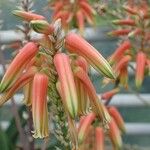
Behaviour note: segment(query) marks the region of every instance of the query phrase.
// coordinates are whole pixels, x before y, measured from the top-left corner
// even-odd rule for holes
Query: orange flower
[[[115,89],[108,91],[102,94],[101,98],[107,100],[111,99],[114,95],[120,91],[120,89],[119,88],[115,88]]]
[[[78,133],[78,143],[81,144],[83,143],[86,137],[87,136],[90,129],[90,126],[95,119],[95,117],[96,117],[94,113],[91,113],[89,114],[83,118],[79,124]]]
[[[37,71],[37,68],[36,67],[33,67],[29,68],[27,72],[23,73],[22,75],[14,84],[9,90],[0,95],[0,106],[1,106],[6,102],[20,89],[27,84],[32,80],[34,76]]]
[[[77,92],[76,90],[75,83],[73,75],[70,64],[69,58],[66,54],[62,53],[59,53],[54,56],[54,64],[56,68],[58,75],[60,83],[61,89],[63,96],[64,97],[62,97],[65,104],[67,108],[67,110],[73,119],[74,118],[75,118],[77,114],[78,110]]]
[[[35,138],[43,138],[48,137],[49,133],[48,128],[48,117],[47,100],[47,96],[48,82],[48,78],[45,74],[39,73],[37,73],[34,77],[33,83],[33,87],[32,92],[33,90],[32,97],[32,109],[33,123],[34,127],[33,136]]]
[[[32,102],[32,85],[33,85],[32,81],[28,83],[23,87],[24,99],[25,100],[23,100],[26,106],[31,106]]]
[[[108,33],[108,35],[117,36],[121,36],[128,35],[131,31],[131,29],[117,29],[119,30],[114,30]]]
[[[114,149],[117,150],[121,149],[122,147],[122,141],[121,137],[120,132],[117,125],[116,124],[113,118],[112,118],[110,123],[109,124],[109,136],[113,145]]]
[[[38,52],[38,48],[37,44],[33,43],[34,42],[30,42],[26,44],[19,52],[9,66],[1,82],[0,87],[0,92],[3,92],[8,90],[16,81],[20,75],[23,71],[25,67],[29,62],[36,54]]]
[[[120,58],[124,55],[125,51],[129,50],[131,48],[131,44],[130,41],[126,40],[128,41],[125,41],[121,44],[120,45],[115,51],[109,59],[109,61],[112,65],[115,61],[116,63],[119,59],[120,61]]]
[[[132,8],[128,6],[123,6],[124,9],[129,13],[133,15],[137,15],[138,13],[137,14],[137,9],[136,8]]]
[[[135,79],[135,83],[137,88],[141,88],[140,87],[142,84],[144,78],[144,74],[146,62],[146,56],[144,52],[140,51],[140,53],[139,51],[136,57],[136,70]]]
[[[76,15],[77,25],[81,34],[83,34],[84,28],[84,16],[81,10],[78,10],[76,13]]]
[[[122,85],[126,88],[128,88],[128,71],[127,66],[124,66],[120,71],[119,77],[121,85]]]
[[[113,21],[114,24],[119,25],[124,25],[135,26],[135,21],[131,19],[127,18],[129,19],[116,20]]]
[[[122,117],[118,111],[115,107],[112,106],[108,108],[108,111],[111,116],[112,116],[120,130],[124,133],[126,129],[125,130],[125,125],[124,121]]]
[[[104,75],[110,78],[115,78],[115,74],[114,76],[112,69],[109,64],[104,58],[97,50],[81,37],[78,35],[74,33],[71,33],[67,35],[65,39],[65,46],[69,52],[73,53],[77,53],[79,55],[83,57],[87,60],[89,64],[93,66],[97,71],[102,73]]]
[[[97,127],[95,130],[96,137],[95,144],[95,148],[96,146],[95,150],[104,150],[104,132],[102,128],[101,127]]]
[[[83,84],[80,80],[81,79],[75,78],[75,83],[77,88],[78,102],[79,110],[78,108],[79,115],[83,115],[87,113],[89,105],[89,99],[88,94],[86,90],[86,89]],[[88,71],[88,64],[86,60],[81,56],[79,56],[75,61],[74,63],[76,66],[80,66],[87,74]]]
[[[22,11],[18,10],[14,10],[12,13],[18,17],[19,17],[24,20],[26,21],[37,20],[44,20],[45,18],[46,17],[30,12],[23,11],[21,10]]]
[[[90,102],[91,100],[93,110],[95,113],[95,114],[99,116],[99,118],[104,122],[102,123],[106,123],[110,121],[110,117],[105,107],[101,101],[99,101],[99,99],[96,93],[96,91],[86,72],[82,69],[83,68],[78,67],[76,69],[75,67],[74,73],[75,77],[77,77],[84,85],[86,89],[89,96]]]
[[[131,59],[131,56],[127,55],[123,57],[122,56],[122,60],[121,58],[120,61],[116,64],[115,68],[115,72],[119,74],[121,69],[125,67],[125,65],[126,67],[128,63]]]

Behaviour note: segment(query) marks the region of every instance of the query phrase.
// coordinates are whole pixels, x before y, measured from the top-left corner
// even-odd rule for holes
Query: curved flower
[[[126,129],[125,128],[124,120],[123,119],[121,115],[115,107],[112,106],[108,108],[108,110],[109,114],[113,117],[120,130],[124,133]]]
[[[76,93],[76,90],[75,83],[73,75],[70,64],[69,59],[69,58],[66,54],[62,53],[59,53],[54,56],[54,64],[56,68],[58,75],[60,83],[61,89],[63,96],[62,98],[64,98],[63,100],[66,105],[68,111],[72,118],[75,118],[77,114],[78,110],[77,91]]]
[[[114,149],[117,150],[121,150],[122,146],[122,141],[119,129],[117,125],[116,124],[116,123],[112,117],[110,124],[109,122],[109,136],[113,145]]]
[[[16,16],[21,18],[22,19],[27,21],[36,20],[44,20],[45,18],[46,17],[30,12],[28,12],[20,10],[14,10],[12,13]]]
[[[45,74],[41,73],[36,73],[33,80],[33,87],[32,92],[33,90],[32,97],[32,108],[33,124],[34,128],[33,135],[34,138],[43,138],[48,137],[49,134],[48,129],[48,117],[47,100],[47,94],[48,82],[48,78]]]
[[[3,92],[8,90],[16,81],[25,68],[25,67],[29,62],[36,54],[38,52],[38,48],[37,44],[33,43],[34,42],[31,42],[27,43],[22,49],[21,48],[19,52],[13,60],[9,66],[0,84],[0,92]]]
[[[112,78],[113,78],[114,80],[115,76],[113,72],[112,69],[109,64],[99,52],[85,40],[80,36],[74,33],[70,33],[66,36],[65,41],[65,46],[69,52],[78,54],[79,55],[83,57],[87,60],[89,64],[93,66],[97,71],[102,73],[103,75],[107,77]]]
[[[76,69],[75,67],[74,73],[75,77],[76,77],[81,80],[81,81],[86,89],[89,96],[90,102],[91,100],[93,110],[95,113],[99,118],[99,119],[103,121],[104,125],[108,123],[110,120],[110,116],[105,107],[101,101],[99,101],[99,99],[96,93],[96,91],[94,87],[87,74],[82,68],[78,67]]]
[[[95,150],[104,150],[104,133],[103,128],[99,127],[96,127],[95,132],[96,136],[95,134],[96,137],[95,142]]]
[[[78,140],[79,144],[82,144],[88,134],[90,127],[90,126],[95,119],[96,117],[97,116],[93,113],[91,113],[81,119],[81,122],[79,123],[78,134]]]
[[[144,74],[146,62],[146,57],[145,53],[141,51],[140,53],[139,51],[136,57],[136,70],[135,79],[136,87],[139,88],[141,87],[139,86],[141,86],[144,79]]]
[[[125,51],[129,50],[131,48],[131,44],[130,41],[126,40],[128,41],[124,41],[115,51],[109,59],[109,61],[111,64],[118,61],[119,59],[120,61],[120,58],[124,55]]]
[[[27,84],[32,80],[34,76],[37,71],[36,67],[32,67],[28,69],[28,71],[23,74],[22,75],[14,84],[9,90],[5,92],[0,95],[0,106],[1,106],[11,98],[15,93],[16,92],[21,88]]]

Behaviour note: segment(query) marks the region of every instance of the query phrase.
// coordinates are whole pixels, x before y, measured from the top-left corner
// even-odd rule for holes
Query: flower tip
[[[109,36],[113,36],[113,32],[108,32],[107,35]]]
[[[30,21],[30,27],[35,31],[39,33],[47,34],[51,34],[54,30],[54,27],[47,22],[48,21],[42,20],[34,20]]]
[[[116,25],[118,24],[119,20],[113,20],[112,23]]]

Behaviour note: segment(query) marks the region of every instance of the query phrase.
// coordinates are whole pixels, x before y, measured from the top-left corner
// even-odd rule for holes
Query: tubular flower
[[[113,118],[112,118],[110,123],[109,124],[109,136],[113,145],[114,149],[117,150],[121,150],[122,146],[122,141],[121,137],[120,132],[117,125],[116,124]]]
[[[26,106],[31,106],[32,102],[32,85],[33,85],[32,81],[30,82],[23,87],[24,99],[25,100],[23,100]]]
[[[84,16],[81,10],[78,10],[76,14],[76,18],[78,27],[81,34],[83,34],[84,28]]]
[[[103,120],[104,125],[105,124],[109,122],[110,121],[110,117],[106,109],[105,110],[105,106],[102,104],[97,95],[94,87],[88,76],[84,71],[82,68],[79,67],[75,69],[74,72],[75,77],[76,77],[81,80],[81,81],[84,85],[87,91],[88,91],[89,97],[90,100],[92,104],[93,110],[96,114],[97,115],[98,115],[101,120]]]
[[[113,23],[117,25],[124,25],[135,26],[135,21],[131,19],[124,19],[120,20],[114,20]]]
[[[54,64],[56,68],[60,82],[62,92],[64,96],[62,97],[64,97],[63,102],[64,100],[68,111],[72,118],[75,118],[77,114],[78,110],[77,92],[76,90],[75,83],[73,75],[70,64],[69,59],[69,57],[63,53],[59,53],[54,56]]]
[[[24,69],[25,67],[29,62],[36,54],[38,50],[38,48],[37,44],[33,43],[34,42],[30,42],[26,44],[19,52],[13,60],[9,66],[1,82],[0,87],[0,92],[3,92],[8,90],[16,81]]]
[[[121,69],[125,67],[125,65],[126,67],[128,63],[131,59],[131,56],[127,55],[123,57],[122,56],[122,60],[121,58],[120,61],[116,64],[115,68],[115,72],[119,74]]]
[[[0,106],[1,106],[11,98],[15,93],[16,92],[21,88],[27,84],[32,80],[34,76],[37,71],[38,70],[34,67],[31,67],[28,71],[22,74],[22,75],[14,84],[9,90],[5,92],[0,95]]]
[[[89,106],[89,99],[88,94],[86,90],[86,89],[81,81],[77,78],[75,78],[75,82],[77,89],[78,103],[78,111],[79,115],[83,115],[87,114]]]
[[[40,33],[48,35],[53,33],[54,29],[53,25],[50,25],[47,21],[43,20],[32,20],[30,23],[31,28],[38,33]]]
[[[128,71],[127,66],[124,66],[120,71],[119,77],[121,85],[122,85],[126,88],[128,88]]]
[[[125,130],[125,125],[122,117],[118,111],[115,107],[112,106],[108,108],[108,111],[111,116],[112,116],[120,130],[124,133],[126,129]]]
[[[78,101],[79,111],[78,109],[79,115],[87,114],[86,113],[88,112],[89,104],[89,99],[88,94],[82,82],[77,78],[75,78],[75,83],[77,88],[75,89],[77,89]],[[80,56],[74,61],[76,62],[74,62],[76,66],[80,66],[87,74],[88,70],[88,64],[86,60],[81,56]]]
[[[146,62],[146,57],[145,53],[144,53],[140,51],[141,52],[138,52],[136,59],[136,72],[135,79],[136,87],[139,88],[140,88],[141,85],[143,81],[144,77],[144,73]]]
[[[79,55],[83,57],[87,60],[89,64],[93,66],[97,71],[102,73],[104,75],[110,78],[115,78],[115,74],[114,76],[112,69],[109,64],[97,50],[81,37],[78,35],[74,33],[71,33],[67,35],[65,39],[65,46],[69,52],[73,53],[77,53]]]
[[[95,150],[104,150],[104,132],[102,128],[101,127],[97,127],[95,130],[95,135],[96,133],[95,137],[96,135],[95,146]]]
[[[91,25],[95,24],[94,23],[94,16],[96,13],[96,12],[87,1],[77,0],[79,1],[70,1],[58,0],[60,1],[56,1],[50,2],[50,4],[51,8],[55,11],[52,12],[54,12],[52,16],[53,19],[56,20],[59,18],[62,20],[62,25],[64,29],[68,29],[66,28],[71,27],[73,20],[75,24],[79,29],[82,34],[83,32],[84,26],[86,21]]]
[[[82,144],[84,141],[86,137],[87,136],[90,129],[90,126],[95,119],[96,117],[97,116],[93,113],[91,113],[89,114],[83,118],[82,119],[80,123],[79,122],[78,135],[78,140],[79,144]]]
[[[137,15],[138,14],[138,10],[134,8],[132,8],[128,6],[123,6],[124,9],[129,13],[133,15]]]
[[[130,41],[126,40],[128,41],[124,41],[115,51],[109,59],[109,61],[111,64],[118,61],[118,60],[124,55],[125,51],[129,50],[131,48],[131,44]]]
[[[87,62],[85,58],[84,60],[84,57],[80,56],[75,60],[75,65],[80,67],[86,72],[88,72],[88,69],[89,67]]]
[[[34,127],[33,136],[35,138],[43,138],[48,137],[49,133],[48,128],[48,117],[47,100],[47,95],[48,81],[48,77],[44,74],[40,73],[36,73],[33,80],[33,87],[32,92],[33,90],[32,97],[32,109],[33,123]]]
[[[108,35],[117,36],[121,36],[128,35],[131,31],[131,29],[117,29],[119,30],[114,30],[108,33]]]
[[[19,17],[24,20],[27,21],[31,22],[29,21],[33,20],[44,20],[45,18],[46,17],[30,12],[22,11],[18,10],[14,10],[13,13],[15,16]]]
[[[110,100],[114,95],[120,91],[120,89],[119,88],[115,88],[115,89],[108,91],[102,94],[101,98],[106,100]]]

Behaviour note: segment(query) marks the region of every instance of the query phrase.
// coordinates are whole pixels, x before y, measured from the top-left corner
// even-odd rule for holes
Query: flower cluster
[[[116,71],[118,75],[118,79],[121,84],[125,87],[129,86],[128,85],[128,73],[127,68],[128,66],[132,66],[130,62],[134,62],[136,63],[135,74],[135,84],[137,88],[140,88],[143,82],[144,78],[144,76],[149,74],[150,70],[149,69],[149,64],[150,60],[149,56],[150,40],[150,15],[149,13],[150,9],[149,5],[147,1],[144,0],[137,3],[134,1],[130,1],[123,6],[122,15],[119,19],[113,21],[113,23],[117,28],[117,29],[110,32],[109,35],[110,35],[122,38],[122,41],[119,46],[115,51],[109,58],[109,62],[113,65],[112,66]]]
[[[96,13],[94,9],[91,6],[87,0],[72,0],[74,1],[68,0],[59,0],[55,1],[50,1],[50,6],[53,10],[53,16],[52,14],[53,20],[58,20],[56,19],[61,18],[63,28],[66,30],[68,30],[72,25],[76,27],[78,27],[80,32],[83,33],[84,28],[85,24],[85,22],[87,22],[91,25],[94,25],[94,16]]]
[[[114,80],[115,76],[110,65],[104,57],[91,45],[82,37],[75,33],[68,33],[65,37],[61,27],[60,19],[50,25],[43,16],[28,12],[15,10],[14,14],[29,22],[32,29],[42,35],[41,39],[29,42],[22,47],[9,66],[0,84],[0,107],[11,98],[19,89],[23,88],[24,98],[24,103],[31,108],[32,112],[34,131],[32,131],[35,138],[45,138],[49,136],[49,113],[53,113],[54,120],[62,127],[59,131],[56,129],[58,140],[66,146],[69,144],[76,149],[90,149],[91,142],[86,143],[90,138],[89,134],[94,133],[91,137],[95,139],[93,148],[104,150],[104,134],[109,136],[115,149],[120,149],[122,145],[121,137],[121,133],[125,131],[124,124],[120,114],[115,107],[106,107],[98,96],[88,74],[90,66],[106,77]],[[71,140],[67,143],[63,142],[66,137],[63,135],[63,124],[68,125],[68,134]],[[64,114],[66,119],[66,120],[59,121]],[[62,52],[63,44],[66,51]],[[48,105],[50,102],[53,107]],[[48,107],[52,107],[49,110]],[[78,124],[78,120],[80,120]]]

